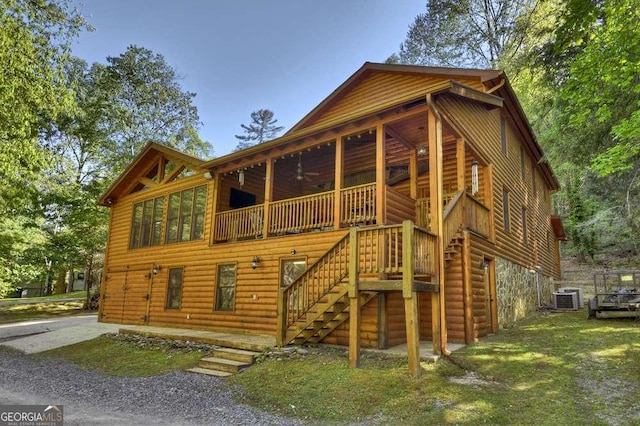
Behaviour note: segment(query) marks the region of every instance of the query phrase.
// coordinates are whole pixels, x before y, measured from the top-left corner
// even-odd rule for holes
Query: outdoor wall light
[[[251,267],[252,269],[256,269],[261,261],[259,257],[255,255],[251,261]]]
[[[155,264],[154,265],[152,271],[153,275],[157,275],[159,272],[161,268],[159,265]]]
[[[292,254],[290,255],[295,255],[296,253],[296,249],[294,248],[292,248],[290,252]]]
[[[427,149],[425,145],[423,144],[422,144],[417,147],[417,155],[421,157],[423,157],[427,155]]]

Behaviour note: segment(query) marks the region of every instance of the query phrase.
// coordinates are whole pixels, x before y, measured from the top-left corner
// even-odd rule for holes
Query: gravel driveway
[[[65,425],[271,425],[295,425],[303,423],[297,420],[268,414],[233,400],[233,396],[242,394],[228,384],[223,379],[180,371],[174,371],[160,376],[140,378],[129,378],[105,376],[93,371],[83,369],[63,360],[35,355],[26,355],[10,348],[0,347],[0,404],[63,404]]]

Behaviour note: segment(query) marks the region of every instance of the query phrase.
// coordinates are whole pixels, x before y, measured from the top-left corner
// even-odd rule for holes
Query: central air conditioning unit
[[[553,310],[579,310],[578,293],[574,292],[569,293],[559,292],[553,292]]]
[[[562,287],[557,290],[557,291],[563,293],[571,293],[573,292],[578,294],[578,307],[583,309],[584,305],[584,298],[583,289],[578,287]]]

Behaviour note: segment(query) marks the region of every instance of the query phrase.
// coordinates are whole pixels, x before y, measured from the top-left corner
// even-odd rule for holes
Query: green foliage
[[[259,144],[276,137],[284,128],[283,126],[277,126],[276,124],[278,120],[274,118],[274,114],[271,110],[265,109],[260,109],[251,113],[251,122],[249,125],[241,124],[245,135],[234,135],[239,141],[235,149],[236,151],[247,148],[255,144]]]
[[[117,152],[118,170],[122,170],[139,151],[150,141],[158,142],[197,156],[208,157],[212,146],[198,137],[197,130],[200,125],[197,109],[193,103],[194,93],[183,91],[178,82],[179,77],[174,69],[167,64],[163,56],[145,48],[132,45],[127,48],[125,53],[115,57],[108,57],[106,66],[95,83],[98,89],[104,92],[109,104],[103,123],[109,139],[117,144]]]
[[[523,43],[527,35],[537,23],[533,18],[539,2],[531,0],[493,0],[489,1],[471,0],[458,1],[448,0],[429,0],[426,5],[426,11],[418,15],[410,26],[405,41],[401,44],[399,53],[391,56],[387,62],[417,64],[439,66],[497,68],[501,62],[511,61],[526,45]]]
[[[68,49],[71,41],[85,25],[84,20],[70,6],[70,1],[43,0],[39,1],[17,0],[5,0],[0,7],[0,81],[0,214],[28,196],[28,191],[33,190],[32,178],[44,165],[48,156],[38,143],[38,135],[59,113],[71,107],[72,99],[63,83],[64,67],[68,59]]]

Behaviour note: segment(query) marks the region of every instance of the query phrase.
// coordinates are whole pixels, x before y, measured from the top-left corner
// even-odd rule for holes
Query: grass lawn
[[[423,375],[417,380],[408,376],[406,358],[386,358],[373,354],[363,355],[361,369],[349,369],[347,352],[342,349],[310,351],[309,355],[295,359],[268,360],[230,379],[246,388],[246,396],[251,403],[266,410],[322,422],[371,421],[382,424],[422,425],[427,424],[591,425],[610,424],[640,425],[640,320],[587,320],[585,310],[579,312],[543,314],[456,352],[449,358],[433,364],[423,364]]]
[[[0,324],[62,315],[71,315],[86,312],[82,310],[84,300],[74,301],[58,301],[54,302],[51,300],[62,300],[82,297],[86,297],[86,291],[77,291],[75,292],[38,297],[26,298],[22,298],[0,299]],[[14,302],[38,302],[34,303],[14,304]]]
[[[196,366],[199,360],[207,355],[207,352],[197,348],[182,345],[177,342],[169,342],[158,339],[137,339],[125,335],[117,337],[102,336],[92,340],[44,352],[42,355],[60,357],[68,360],[84,367],[99,371],[107,375],[137,377],[159,375],[175,369],[184,369]]]
[[[227,380],[242,387],[241,401],[268,411],[306,420],[313,424],[343,424],[350,423],[404,425],[447,424],[472,425],[486,424],[513,425],[640,425],[640,321],[630,319],[588,320],[583,310],[569,313],[544,313],[458,351],[436,363],[424,363],[421,377],[415,380],[408,375],[406,358],[363,352],[361,369],[351,369],[348,365],[347,348],[324,347],[309,348],[302,354],[265,356],[257,365]],[[183,349],[147,346],[106,337],[47,352],[108,374],[134,376],[157,374],[173,369],[193,366],[205,354]]]

